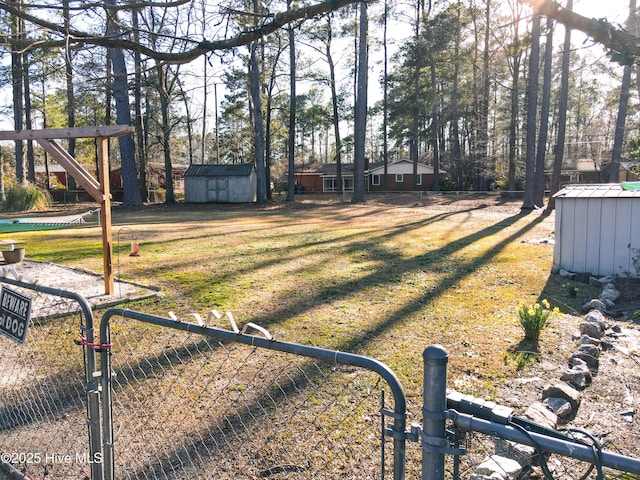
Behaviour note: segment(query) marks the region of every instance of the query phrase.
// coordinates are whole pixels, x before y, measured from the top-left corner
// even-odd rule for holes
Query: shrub
[[[548,302],[545,298],[542,302],[530,305],[525,305],[524,303],[520,303],[518,307],[518,312],[520,319],[520,323],[525,335],[525,339],[534,342],[538,342],[541,333],[546,323],[549,316],[552,311]]]
[[[46,208],[52,203],[52,198],[49,192],[32,184],[27,183],[25,184],[16,184],[10,187],[6,190],[2,206],[2,211],[14,211],[41,210]]]

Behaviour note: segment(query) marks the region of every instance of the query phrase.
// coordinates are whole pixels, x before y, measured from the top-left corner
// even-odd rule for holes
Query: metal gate
[[[22,344],[3,335],[0,339],[0,473],[15,479],[43,478],[78,479],[101,479],[101,444],[98,390],[95,373],[95,353],[89,346],[93,343],[94,331],[91,308],[85,299],[73,293],[40,286],[6,277],[1,279],[3,299],[9,294],[21,297],[31,304],[31,322],[24,324],[26,336]],[[18,319],[12,318],[10,301],[6,299],[0,307],[0,322],[17,324]]]
[[[232,330],[209,327],[198,316],[199,324],[112,308],[102,316],[100,328],[104,431],[104,479],[252,479],[259,478],[282,479],[357,479],[404,478],[406,403],[403,391],[395,375],[383,363],[361,356],[273,340],[267,331],[251,324],[240,332],[229,315]],[[387,444],[385,432],[394,438]],[[385,400],[384,391],[392,394]]]

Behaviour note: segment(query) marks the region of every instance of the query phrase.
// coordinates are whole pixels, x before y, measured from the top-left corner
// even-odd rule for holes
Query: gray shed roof
[[[253,164],[228,164],[224,165],[218,164],[191,164],[185,172],[185,177],[189,176],[212,177],[235,176],[247,176],[251,175],[253,168]]]
[[[553,196],[559,198],[640,198],[640,190],[632,190],[624,189],[622,184],[589,184],[585,185],[568,185]]]

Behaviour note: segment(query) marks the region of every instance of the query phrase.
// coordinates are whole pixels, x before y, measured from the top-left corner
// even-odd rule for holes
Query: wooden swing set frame
[[[107,295],[113,294],[114,288],[113,249],[111,215],[111,196],[109,178],[108,147],[108,139],[118,137],[133,133],[135,128],[125,125],[106,126],[12,131],[0,131],[0,140],[22,141],[27,140],[35,141],[60,164],[93,199],[100,204],[100,220],[102,232],[104,278],[104,288]],[[97,146],[98,181],[75,160],[56,140],[71,138],[95,138]]]

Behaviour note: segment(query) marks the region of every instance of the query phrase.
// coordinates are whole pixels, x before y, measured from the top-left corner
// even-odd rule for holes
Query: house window
[[[337,190],[336,187],[336,178],[334,177],[325,177],[323,180],[323,191],[326,192],[334,192]]]
[[[323,180],[323,192],[337,192],[337,181],[336,177],[325,177]],[[343,177],[343,192],[349,191],[353,191],[354,187],[353,181],[353,177]]]
[[[354,182],[352,177],[347,177],[349,178],[343,178],[343,191],[348,191],[352,192],[354,189]]]
[[[395,175],[396,179],[396,183],[403,183],[403,174],[397,174]]]
[[[372,185],[380,185],[380,175],[376,174],[373,174],[372,177]]]
[[[422,185],[422,176],[421,174],[417,174],[416,179],[416,185]]]

